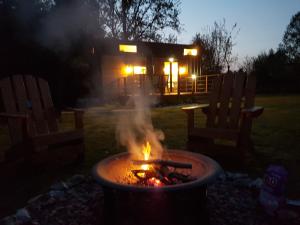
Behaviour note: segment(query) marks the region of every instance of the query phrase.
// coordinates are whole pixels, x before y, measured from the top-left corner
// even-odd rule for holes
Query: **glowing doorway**
[[[166,84],[165,88],[167,89],[165,91],[170,93],[177,92],[178,84],[178,62],[175,62],[167,61],[165,62],[164,63],[164,72]]]

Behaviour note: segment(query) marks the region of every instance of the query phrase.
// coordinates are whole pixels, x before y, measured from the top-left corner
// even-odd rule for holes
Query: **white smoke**
[[[81,1],[74,1],[74,2],[66,4],[63,6],[57,7],[49,14],[43,19],[42,23],[42,27],[37,38],[40,43],[45,46],[49,48],[55,47],[61,50],[67,50],[72,44],[72,42],[76,41],[82,34],[89,35],[93,37],[100,35],[102,31],[99,16],[97,9],[92,6]]]
[[[164,139],[164,133],[160,130],[156,130],[153,126],[151,116],[151,106],[154,102],[153,100],[153,96],[148,95],[139,90],[135,90],[135,94],[131,96],[128,102],[127,101],[127,106],[134,106],[133,109],[125,110],[120,110],[118,113],[118,119],[116,129],[116,134],[117,140],[121,145],[126,147],[131,154],[135,157],[141,159],[143,158],[142,151],[142,146],[149,142],[151,146],[151,158],[161,158],[163,150],[164,149],[161,143]]]

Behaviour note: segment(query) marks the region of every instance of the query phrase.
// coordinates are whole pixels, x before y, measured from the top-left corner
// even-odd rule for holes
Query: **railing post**
[[[170,62],[170,91],[172,94],[173,90],[172,86],[173,80],[172,75],[173,77],[172,70],[172,62]]]
[[[177,83],[178,81],[177,86],[177,93],[179,97],[180,95],[180,83],[181,79],[180,81],[180,76],[178,73],[177,77],[178,75],[178,79]]]
[[[117,78],[117,93],[119,97],[121,96],[121,92],[120,83],[120,78]]]
[[[159,81],[160,84],[160,88],[161,96],[163,96],[164,92],[164,75],[160,75],[160,80],[159,78],[160,82]]]
[[[185,92],[188,92],[188,80],[189,79],[185,78],[186,83],[185,88]]]
[[[195,81],[192,77],[192,86],[191,84],[192,88],[192,95],[194,95],[194,83]]]
[[[206,75],[205,84],[205,92],[208,93],[208,75]]]
[[[124,79],[124,96],[127,96],[127,80],[125,76]]]

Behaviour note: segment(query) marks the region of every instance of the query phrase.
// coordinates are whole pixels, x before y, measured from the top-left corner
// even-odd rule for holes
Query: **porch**
[[[212,81],[221,74],[206,75],[202,75],[198,76],[194,74],[190,76],[178,76],[176,80],[171,80],[169,75],[154,75],[150,76],[145,74],[144,75],[135,75],[119,78],[112,84],[115,85],[119,97],[125,97],[133,95],[138,90],[143,93],[149,95],[160,96],[165,98],[169,98],[181,96],[184,97],[199,96],[203,95],[204,96],[209,93],[212,87]]]

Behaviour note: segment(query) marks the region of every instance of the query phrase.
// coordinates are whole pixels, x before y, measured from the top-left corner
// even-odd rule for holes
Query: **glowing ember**
[[[150,186],[158,187],[163,186],[163,183],[158,179],[154,177],[150,178],[148,181]]]
[[[145,178],[146,176],[145,172],[140,172],[136,174],[138,175],[136,176],[139,176],[141,178]]]
[[[149,142],[147,142],[145,147],[145,145],[143,145],[142,153],[143,152],[145,162],[147,160],[149,160],[151,151],[151,147]],[[149,165],[147,164],[143,164],[142,166],[141,164],[141,168],[144,170],[149,170]]]

